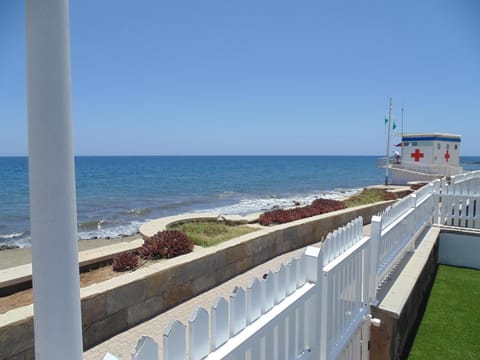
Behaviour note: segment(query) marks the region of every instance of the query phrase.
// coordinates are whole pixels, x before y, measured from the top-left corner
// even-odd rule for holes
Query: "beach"
[[[24,248],[6,249],[0,251],[0,270],[12,267],[26,264],[31,263],[31,248]],[[125,237],[121,237],[110,239],[103,238],[99,239],[79,240],[78,243],[79,251],[82,251],[114,244],[122,242],[129,242],[134,240],[140,238],[139,234]]]

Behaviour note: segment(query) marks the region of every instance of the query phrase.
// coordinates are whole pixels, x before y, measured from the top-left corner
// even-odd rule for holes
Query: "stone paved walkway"
[[[163,354],[163,332],[166,328],[171,320],[178,320],[186,325],[196,306],[204,307],[208,312],[217,296],[224,296],[227,300],[235,286],[239,286],[246,289],[248,283],[252,277],[260,277],[269,270],[274,271],[283,263],[288,263],[291,258],[300,256],[305,250],[304,248],[281,255],[238,276],[175,307],[151,319],[115,336],[84,352],[84,359],[89,360],[101,360],[108,351],[123,360],[131,360],[131,351],[139,339],[143,335],[147,335],[152,338],[158,343],[160,354]],[[370,225],[364,226],[364,235],[370,235]],[[318,246],[318,243],[312,246]]]

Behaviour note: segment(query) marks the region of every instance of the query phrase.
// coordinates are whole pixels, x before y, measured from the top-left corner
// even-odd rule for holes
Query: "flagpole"
[[[392,99],[390,96],[389,103],[389,108],[388,125],[387,123],[388,129],[387,140],[386,157],[386,161],[385,180],[385,186],[388,186],[389,168],[389,161],[390,141],[390,130],[392,106]]]
[[[401,121],[401,128],[402,142],[403,140],[403,131],[404,127],[403,129],[404,112],[404,105],[402,101]]]

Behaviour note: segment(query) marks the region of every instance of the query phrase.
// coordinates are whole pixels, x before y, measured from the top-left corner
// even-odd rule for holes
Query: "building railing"
[[[390,168],[395,169],[417,172],[433,176],[451,176],[456,175],[462,172],[462,168],[458,166],[444,165],[427,164],[401,159],[403,160],[398,160],[393,157],[389,157],[388,159],[384,158],[377,159],[377,167],[384,167],[389,166]]]
[[[415,244],[422,232],[432,224],[438,224],[480,228],[480,171],[434,181],[399,201],[377,216],[372,216],[371,237],[362,235],[363,221],[360,217],[329,234],[319,247],[307,247],[304,255],[282,266],[275,272],[267,272],[262,279],[252,279],[246,289],[236,288],[229,299],[217,298],[210,310],[197,308],[186,326],[178,321],[172,321],[163,336],[163,359],[312,359],[369,359],[368,347],[370,318],[370,304],[376,304],[378,292],[384,281],[399,265],[407,252],[415,250]],[[142,337],[132,352],[132,359],[143,360],[158,360],[158,344],[150,338]],[[103,360],[118,360],[111,354],[107,354]]]

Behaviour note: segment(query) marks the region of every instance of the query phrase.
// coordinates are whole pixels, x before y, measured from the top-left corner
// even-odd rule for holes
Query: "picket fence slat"
[[[275,301],[275,305],[278,304],[285,298],[286,294],[286,269],[284,264],[281,264],[278,270],[279,271],[274,272],[273,277],[274,275],[274,285]]]
[[[199,360],[203,358],[208,355],[209,351],[209,316],[207,310],[201,307],[196,307],[188,323],[189,337],[190,360]]]
[[[186,342],[185,325],[178,321],[175,320],[170,322],[170,323],[163,335],[164,344],[163,349],[164,353],[163,360],[184,360],[186,357]]]
[[[293,260],[295,259],[291,259],[291,261],[287,264],[286,268],[287,276],[287,282],[286,291],[287,295],[290,295],[296,290],[297,286],[297,280],[296,282],[297,276],[297,263]]]
[[[294,259],[294,260],[297,264],[297,270],[296,287],[297,289],[304,285],[306,280],[305,279],[305,265],[304,256],[303,254],[299,257]]]
[[[277,325],[276,342],[275,340],[276,345],[275,347],[277,352],[276,357],[280,360],[286,360],[287,358],[286,352],[287,330],[285,322],[285,318],[284,317],[278,326]]]
[[[262,287],[262,313],[266,313],[273,307],[275,302],[274,277],[272,271],[268,271],[264,274],[264,278],[261,283]]]
[[[147,336],[142,336],[138,341],[136,345],[131,352],[132,360],[158,360],[158,344],[151,338]]]
[[[260,281],[256,278],[251,278],[247,288],[247,302],[246,306],[247,316],[247,324],[251,324],[261,316],[262,312],[262,290]]]
[[[245,290],[240,287],[236,287],[233,291],[232,295],[230,295],[230,337],[235,335],[245,328],[246,324],[246,301]]]
[[[267,334],[264,340],[264,347],[265,351],[264,352],[265,357],[264,355],[265,360],[274,360],[275,358],[275,354],[274,333],[272,332],[268,334]]]
[[[222,297],[217,297],[211,309],[211,337],[210,346],[212,351],[216,350],[222,345],[228,341],[229,337],[229,328],[228,303],[226,299]]]

